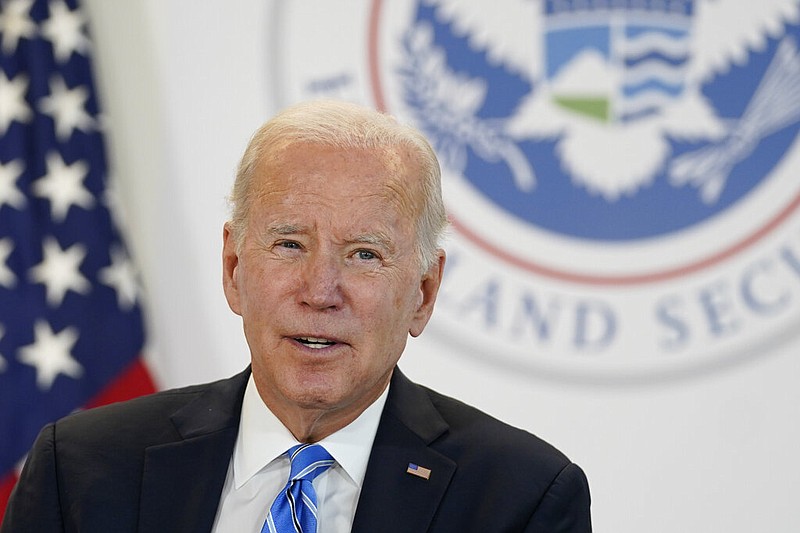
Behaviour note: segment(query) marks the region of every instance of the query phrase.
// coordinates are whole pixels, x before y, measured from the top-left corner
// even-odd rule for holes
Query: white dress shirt
[[[259,395],[251,374],[244,394],[239,431],[222,492],[213,529],[214,533],[227,532],[259,532],[275,497],[288,481],[290,464],[285,452],[298,443],[290,432],[265,405]],[[335,460],[335,464],[313,481],[318,500],[318,533],[348,533],[351,529],[371,449],[388,392],[388,386],[384,393],[353,422],[319,442]]]

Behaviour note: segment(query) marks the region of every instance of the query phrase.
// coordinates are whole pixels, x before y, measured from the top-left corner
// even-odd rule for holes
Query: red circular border
[[[488,242],[471,230],[462,222],[450,215],[451,225],[460,233],[490,253],[515,266],[543,276],[563,281],[591,285],[611,286],[618,285],[636,285],[660,282],[700,271],[739,253],[767,235],[784,222],[800,205],[800,192],[792,201],[773,218],[740,241],[718,252],[698,261],[667,270],[655,271],[632,275],[594,275],[571,271],[558,270],[514,256]],[[368,64],[374,99],[376,107],[382,111],[387,111],[378,65],[378,30],[383,0],[373,0],[369,19],[368,50]]]

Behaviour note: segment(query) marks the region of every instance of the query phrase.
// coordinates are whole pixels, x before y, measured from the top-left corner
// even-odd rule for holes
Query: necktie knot
[[[290,480],[294,481],[302,479],[312,481],[334,463],[334,460],[323,446],[316,444],[300,444],[289,449],[288,453],[291,464]]]
[[[261,533],[315,533],[317,526],[317,497],[312,483],[314,479],[334,464],[333,458],[323,447],[317,444],[300,444],[289,449],[287,453],[291,463],[289,481],[276,497],[266,520]]]

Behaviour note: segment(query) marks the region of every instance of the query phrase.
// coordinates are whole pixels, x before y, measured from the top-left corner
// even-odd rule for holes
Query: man
[[[2,532],[97,531],[282,531],[281,527],[328,532],[591,532],[588,483],[582,471],[559,452],[533,435],[506,425],[470,407],[410,382],[396,367],[408,337],[420,335],[432,314],[446,259],[437,242],[447,223],[441,198],[439,166],[431,147],[419,133],[375,111],[344,103],[316,102],[291,107],[257,130],[243,157],[232,193],[233,215],[223,230],[223,286],[231,310],[240,315],[251,354],[251,370],[224,381],[171,391],[74,415],[45,428],[34,446],[8,509]],[[298,468],[302,454],[318,454]],[[313,478],[295,474],[297,470],[314,471]]]

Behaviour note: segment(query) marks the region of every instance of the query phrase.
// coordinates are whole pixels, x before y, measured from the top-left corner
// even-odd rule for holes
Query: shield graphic
[[[588,119],[609,123],[631,122],[656,114],[680,97],[684,88],[686,69],[690,55],[690,33],[694,7],[692,1],[677,2],[545,2],[545,24],[546,74],[554,103],[561,108]]]

